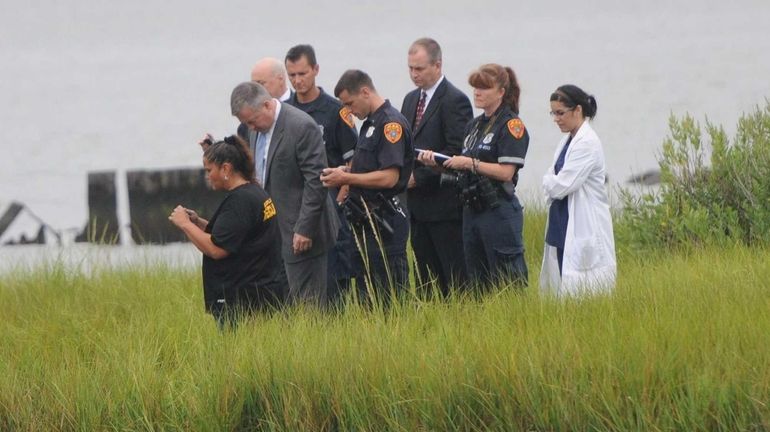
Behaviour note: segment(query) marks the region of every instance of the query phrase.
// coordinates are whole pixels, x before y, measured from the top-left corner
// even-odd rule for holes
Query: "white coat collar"
[[[589,119],[585,117],[584,121],[570,142],[570,145],[580,141],[593,132],[593,130],[589,123]],[[554,154],[554,163],[558,158],[562,150],[566,144],[569,138],[569,133],[563,137]]]
[[[586,134],[590,133],[593,130],[591,126],[588,118],[585,118],[583,123],[580,127],[575,135],[572,140],[573,142],[578,141],[584,138]]]

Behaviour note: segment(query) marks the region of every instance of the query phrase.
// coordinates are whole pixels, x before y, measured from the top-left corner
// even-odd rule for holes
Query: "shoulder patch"
[[[266,221],[270,219],[276,215],[276,210],[274,205],[271,199],[269,198],[263,202],[263,221]]]
[[[339,112],[340,118],[351,128],[355,127],[354,126],[354,122],[351,111],[350,109],[346,107],[342,107]]]
[[[516,118],[508,121],[507,126],[509,131],[514,138],[519,139],[523,137],[525,131],[525,127],[523,123],[520,119]]]
[[[383,130],[385,136],[388,141],[394,144],[400,140],[403,132],[402,127],[399,123],[395,122],[390,122],[385,125]]]

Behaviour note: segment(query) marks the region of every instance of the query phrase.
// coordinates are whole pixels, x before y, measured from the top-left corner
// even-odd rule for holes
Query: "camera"
[[[476,212],[481,212],[489,208],[497,208],[500,204],[500,195],[497,187],[492,180],[487,177],[481,175],[455,171],[441,173],[440,182],[440,186],[454,186],[458,191],[459,197],[462,203]]]
[[[478,179],[476,184],[477,188],[477,192],[480,196],[483,202],[490,208],[495,208],[500,205],[498,189],[494,183],[488,177],[477,175]]]
[[[461,173],[456,171],[449,171],[445,172],[442,172],[440,176],[439,183],[441,187],[445,186],[458,187],[461,181],[460,176],[461,178]]]

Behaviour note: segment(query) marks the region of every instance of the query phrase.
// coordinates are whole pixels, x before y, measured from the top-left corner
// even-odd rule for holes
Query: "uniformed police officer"
[[[462,155],[453,157],[443,163],[443,167],[449,170],[444,176],[445,180],[457,186],[464,204],[463,215],[463,240],[467,267],[470,277],[478,283],[498,283],[501,276],[520,286],[527,285],[528,273],[525,261],[522,235],[523,221],[523,209],[514,193],[518,178],[518,172],[524,165],[529,139],[527,131],[518,114],[520,88],[513,69],[495,64],[485,64],[470,74],[469,83],[473,88],[474,105],[483,110],[482,114],[471,121],[467,126]],[[421,152],[419,160],[429,165],[436,165],[432,152]]]
[[[360,294],[377,293],[386,304],[389,296],[383,295],[394,291],[398,293],[408,282],[408,265],[406,257],[406,244],[409,232],[409,221],[406,207],[401,204],[398,195],[404,192],[413,169],[414,153],[411,137],[411,132],[403,115],[377,93],[370,77],[360,70],[348,70],[341,77],[335,88],[335,95],[358,118],[364,120],[350,168],[340,167],[325,169],[321,177],[323,184],[328,187],[350,186],[350,193],[346,201],[346,213],[352,226],[359,250],[358,257],[361,261],[368,280],[366,287],[358,286]]]
[[[345,166],[353,157],[357,136],[351,112],[336,99],[324,92],[322,88],[318,87],[315,80],[319,70],[314,49],[309,45],[298,45],[291,48],[286,54],[285,61],[289,79],[295,91],[288,103],[309,114],[319,126],[323,135],[329,167]],[[341,223],[337,241],[328,256],[328,293],[330,302],[336,302],[349,290],[352,278],[358,275],[351,262],[355,247],[350,229],[345,222],[342,206],[337,206]],[[347,194],[347,185],[340,188],[329,188],[329,194],[336,203],[341,203]]]

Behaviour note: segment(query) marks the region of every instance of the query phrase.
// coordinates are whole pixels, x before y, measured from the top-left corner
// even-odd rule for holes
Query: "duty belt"
[[[390,223],[386,219],[387,216],[397,215],[406,219],[406,215],[396,195],[387,199],[382,193],[378,193],[374,202],[370,201],[364,201],[362,197],[358,196],[349,195],[341,205],[342,206],[347,220],[354,226],[363,227],[371,226],[371,222],[375,222],[376,226],[392,235],[394,231]]]

